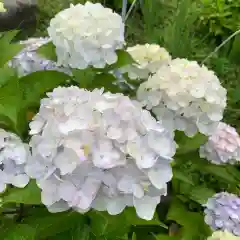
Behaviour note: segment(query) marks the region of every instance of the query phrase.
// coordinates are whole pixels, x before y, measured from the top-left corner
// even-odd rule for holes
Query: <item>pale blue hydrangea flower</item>
[[[207,203],[204,206],[206,207],[204,213],[205,211],[205,222],[214,230],[222,230],[222,231],[226,230],[236,236],[240,236],[240,198],[237,196],[233,194],[225,192],[221,192],[214,195],[212,198],[208,199]]]
[[[48,60],[41,56],[37,53],[38,48],[45,44],[46,44],[51,40],[48,38],[31,38],[25,41],[21,41],[20,44],[27,46],[9,62],[9,66],[10,66],[16,69],[19,76],[24,76],[33,72],[44,70],[53,70],[65,72],[65,73],[70,74],[70,70],[66,68],[64,68],[57,66],[56,62],[49,60]]]
[[[0,128],[0,192],[2,192],[7,188],[7,184],[11,184],[17,187],[22,188],[26,186],[29,182],[29,178],[26,174],[24,170],[25,165],[30,154],[28,145],[23,143],[20,138],[16,135],[12,133],[6,131]]]
[[[157,204],[161,201],[161,197],[167,193],[167,183],[172,179],[172,170],[170,162],[176,150],[173,133],[168,131],[151,116],[150,112],[142,109],[140,104],[121,94],[103,93],[103,89],[96,89],[91,92],[74,86],[69,87],[59,87],[47,94],[48,98],[42,99],[39,113],[35,116],[30,124],[30,132],[31,137],[30,144],[33,158],[30,158],[25,171],[36,180],[42,191],[42,202],[52,212],[64,211],[71,208],[79,212],[88,212],[91,208],[101,211],[108,211],[109,214],[114,215],[121,213],[126,206],[134,206],[139,217],[149,220],[153,217]]]

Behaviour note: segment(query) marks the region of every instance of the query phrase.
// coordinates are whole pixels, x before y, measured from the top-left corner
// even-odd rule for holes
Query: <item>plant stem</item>
[[[23,218],[24,214],[24,204],[21,203],[19,209],[18,214],[18,218],[17,216],[16,222],[21,222]]]
[[[238,30],[231,35],[224,41],[218,46],[216,47],[214,51],[209,54],[201,63],[202,64],[203,64],[211,57],[216,53],[217,53],[220,48],[221,48],[229,41],[238,34],[240,33],[240,29]]]
[[[124,20],[125,23],[126,21],[131,13],[131,12],[137,1],[138,0],[134,0],[129,9]]]
[[[127,9],[127,2],[129,1],[125,0],[122,0],[122,19],[124,20],[126,15]]]

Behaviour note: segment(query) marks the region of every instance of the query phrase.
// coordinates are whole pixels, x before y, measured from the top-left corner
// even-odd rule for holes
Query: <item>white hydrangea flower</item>
[[[144,79],[148,78],[150,74],[156,73],[159,68],[163,65],[164,65],[168,64],[171,59],[171,57],[167,50],[163,48],[156,44],[149,44],[141,45],[137,44],[136,46],[130,47],[127,48],[127,51],[132,57],[136,63],[129,65],[125,67],[121,68],[121,72],[126,73],[127,71],[129,78],[134,79]]]
[[[172,172],[170,161],[176,150],[173,133],[167,131],[160,123],[155,120],[147,110],[143,110],[138,102],[132,101],[127,97],[121,94],[103,93],[103,90],[96,89],[92,92],[72,86],[67,88],[61,87],[56,88],[52,93],[48,93],[48,98],[42,100],[39,113],[35,116],[30,124],[30,134],[33,135],[30,142],[33,157],[29,162],[26,168],[27,173],[36,180],[42,190],[42,201],[51,212],[60,211],[72,208],[80,212],[85,212],[92,208],[99,210],[106,210],[111,214],[118,214],[127,206],[134,206],[139,216],[148,220],[152,218],[157,204],[160,202],[161,196],[166,194],[167,184],[172,178]]]
[[[162,66],[157,72],[145,82],[140,85],[137,94],[138,99],[149,109],[152,109],[153,113],[166,124],[169,128],[184,131],[189,136],[193,136],[198,131],[206,135],[210,135],[212,133],[223,116],[223,112],[226,105],[226,89],[222,87],[218,79],[215,74],[204,66],[200,66],[197,62],[184,59],[174,59],[167,65]]]
[[[234,164],[239,161],[240,161],[240,137],[235,128],[232,127],[223,122],[220,122],[217,128],[213,134],[209,137],[208,142],[204,145],[200,147],[200,157],[208,159],[210,161],[215,164],[225,164],[227,163]]]
[[[235,236],[227,231],[215,231],[217,232],[213,232],[212,236],[208,237],[207,240],[240,240],[240,237],[239,236]]]
[[[17,72],[20,77],[24,76],[33,72],[44,70],[54,70],[64,72],[68,74],[71,74],[71,72],[68,68],[64,68],[58,67],[56,63],[50,60],[48,60],[38,54],[37,53],[38,48],[49,42],[51,40],[48,38],[31,38],[24,41],[20,41],[20,44],[27,46],[9,62],[9,66],[14,68],[18,71]]]
[[[93,66],[97,68],[102,68],[107,64],[114,64],[117,60],[116,50],[121,48],[125,45],[124,36],[124,24],[120,15],[119,15],[108,8],[104,8],[100,3],[95,3],[87,2],[83,5],[81,4],[73,5],[69,6],[71,7],[60,12],[50,21],[50,25],[48,29],[48,33],[56,47],[56,51],[59,65],[68,66],[73,68],[84,69],[89,66]]]
[[[29,182],[29,178],[24,171],[24,168],[30,153],[29,150],[28,145],[23,143],[20,138],[16,135],[12,133],[6,131],[0,128],[0,192],[2,192],[7,188],[7,184],[11,184],[17,187],[22,188],[26,186]]]

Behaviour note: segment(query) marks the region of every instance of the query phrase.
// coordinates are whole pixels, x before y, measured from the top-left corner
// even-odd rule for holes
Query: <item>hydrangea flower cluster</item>
[[[71,7],[60,12],[50,21],[50,25],[48,29],[48,33],[56,47],[56,51],[58,59],[58,64],[67,67],[69,66],[73,68],[84,69],[89,66],[93,66],[97,68],[102,68],[107,64],[114,64],[117,60],[116,50],[121,48],[125,45],[124,34],[124,24],[120,15],[113,12],[110,8],[105,8],[99,3],[94,4],[90,2],[86,2],[84,5],[80,4],[69,6]]]
[[[163,48],[156,44],[147,44],[141,45],[137,44],[136,46],[130,47],[127,48],[127,51],[132,57],[136,63],[133,64],[122,68],[120,71],[124,73],[127,72],[130,79],[144,79],[148,78],[150,74],[156,73],[160,66],[168,64],[171,59],[170,55],[165,48]]]
[[[160,201],[162,195],[167,195],[167,183],[172,177],[172,172],[170,161],[176,150],[173,133],[169,132],[146,111],[142,109],[139,103],[121,94],[103,93],[103,89],[96,89],[92,92],[72,86],[67,88],[59,87],[52,92],[47,94],[48,98],[42,99],[39,113],[35,116],[30,124],[31,133],[32,137],[30,143],[33,155],[26,168],[27,174],[36,179],[39,186],[42,190],[42,201],[51,212],[63,211],[67,209],[72,208],[80,212],[85,212],[92,208],[102,211],[106,210],[111,214],[118,214],[127,206],[134,206],[139,217],[150,220],[153,216],[156,206]]]
[[[19,137],[12,133],[8,132],[0,128],[0,192],[2,192],[7,188],[7,184],[11,184],[17,187],[22,188],[26,186],[29,182],[29,178],[26,174],[24,168],[30,153],[29,150],[28,145],[23,143]]]
[[[200,66],[197,62],[184,59],[174,59],[167,65],[162,66],[158,71],[145,82],[140,85],[137,94],[138,99],[149,109],[151,109],[158,119],[162,119],[164,125],[171,129],[175,129],[183,131],[189,136],[193,136],[198,131],[206,135],[208,135],[212,133],[223,116],[223,112],[226,105],[226,89],[222,87],[219,80],[213,72],[209,70],[204,66]]]
[[[209,137],[208,142],[204,145],[200,147],[200,156],[201,158],[205,158],[215,164],[224,164],[228,163],[233,164],[240,160],[240,137],[235,128],[231,127],[232,126],[225,124],[227,123],[220,122],[214,134]]]
[[[212,236],[208,237],[208,239],[206,240],[239,240],[240,238],[240,237],[235,236],[227,231],[217,231],[213,233]]]
[[[240,198],[236,195],[225,192],[221,192],[214,195],[212,198],[208,199],[207,203],[204,205],[206,208],[204,212],[205,212],[205,222],[214,230],[220,230],[224,231],[225,230],[231,233],[236,236],[240,236]]]
[[[20,44],[22,44],[26,46],[24,49],[9,62],[9,66],[14,68],[16,69],[19,76],[24,76],[33,72],[44,70],[53,70],[65,72],[69,74],[70,74],[70,70],[66,68],[64,68],[58,67],[56,63],[50,60],[45,59],[37,53],[37,49],[45,44],[46,44],[51,40],[48,38],[31,38],[29,39],[24,41],[20,41]]]

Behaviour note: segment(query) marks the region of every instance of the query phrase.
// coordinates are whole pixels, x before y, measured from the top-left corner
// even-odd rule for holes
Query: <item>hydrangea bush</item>
[[[0,239],[103,239],[107,240],[126,239],[194,240],[203,239],[215,240],[240,239],[240,206],[239,189],[240,173],[238,169],[240,138],[236,130],[224,122],[223,114],[227,104],[227,92],[214,72],[199,63],[185,59],[173,59],[167,50],[156,44],[128,46],[124,37],[125,26],[121,16],[98,3],[89,3],[73,5],[57,14],[51,21],[48,28],[49,38],[31,39],[18,43],[12,43],[17,31],[4,32],[0,39],[0,160],[1,224]],[[196,176],[197,172],[219,183],[214,187],[207,181]]]

